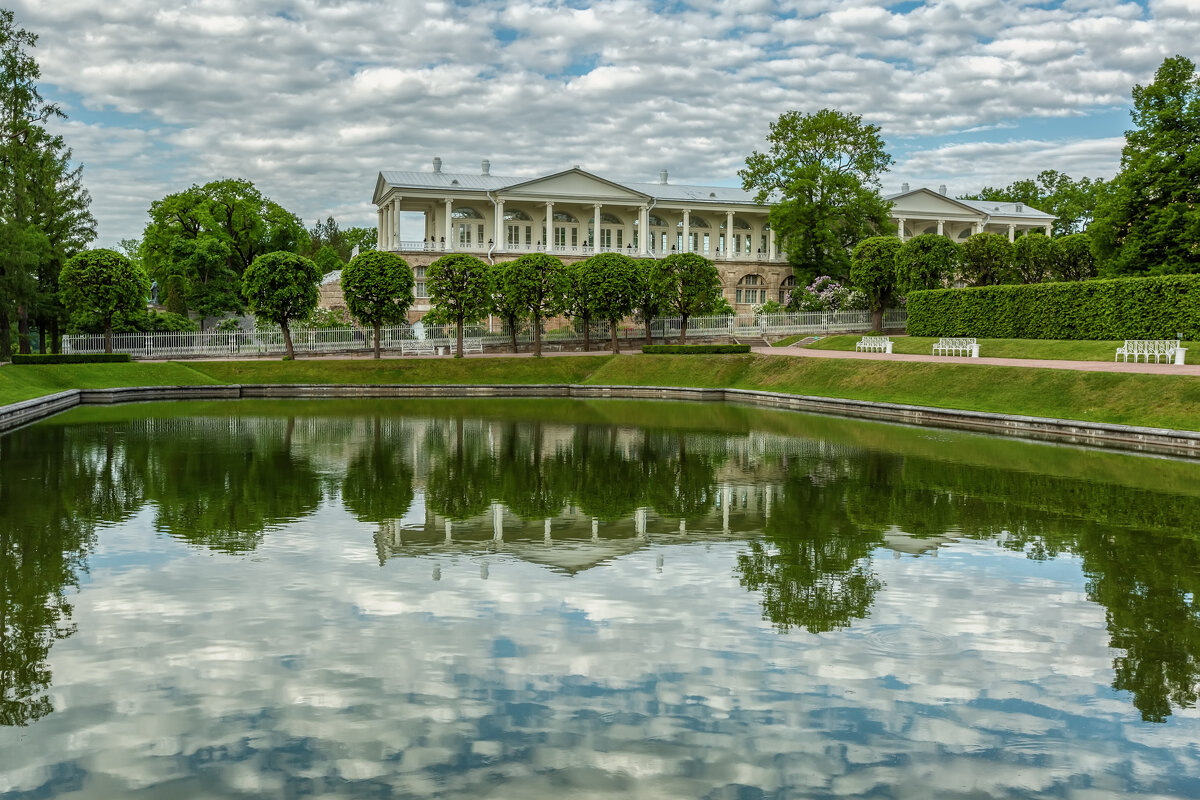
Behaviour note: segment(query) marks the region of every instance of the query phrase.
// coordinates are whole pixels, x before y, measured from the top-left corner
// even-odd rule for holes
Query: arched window
[[[760,304],[767,302],[767,294],[766,283],[762,276],[757,274],[752,274],[741,277],[735,290],[735,303],[742,304]]]
[[[668,223],[663,219],[653,214],[648,214],[648,222],[651,227],[662,227],[664,228],[669,227]]]
[[[736,230],[751,230],[751,225],[742,218],[734,216],[733,227]],[[723,219],[719,226],[719,229],[724,230],[726,229],[726,223]]]
[[[601,220],[601,224],[612,225],[622,225],[624,224],[622,220],[614,214],[607,212],[601,212],[600,218]],[[589,218],[589,224],[594,224],[594,217]]]
[[[507,221],[533,221],[529,214],[524,211],[517,209],[505,211],[504,218]]]
[[[695,215],[690,215],[689,220],[689,228],[709,228],[710,226],[708,222],[703,218]],[[678,229],[683,227],[682,218],[677,224]]]
[[[451,219],[483,219],[482,215],[472,207],[460,207],[452,210],[451,215]]]
[[[558,211],[553,212],[553,222],[561,222],[565,223],[578,224],[578,220],[572,215],[566,212]]]
[[[936,229],[936,225],[930,225],[923,230],[921,234],[936,234],[937,230]]]
[[[972,235],[973,229],[969,227],[960,232],[957,238],[960,240],[964,240],[968,238]]]
[[[789,275],[782,280],[780,286],[778,294],[778,302],[782,305],[786,306],[790,299],[790,295],[795,289],[797,285],[797,278],[793,275]]]

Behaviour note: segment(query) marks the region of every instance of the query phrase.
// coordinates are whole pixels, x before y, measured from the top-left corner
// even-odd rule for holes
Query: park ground
[[[132,386],[311,383],[316,384],[576,384],[736,388],[1001,413],[1191,430],[1200,430],[1200,376],[1052,369],[1024,366],[844,358],[806,358],[760,351],[746,355],[566,355],[540,359],[526,357],[354,359],[303,358],[295,361],[199,361],[111,364],[12,366],[0,367],[0,406],[74,388],[110,388]],[[1042,352],[1044,345],[1027,341],[1036,357],[1063,357],[1062,352]],[[817,344],[835,348],[856,337],[833,337]],[[1086,361],[1092,343],[1073,342]],[[911,347],[924,347],[917,339]]]

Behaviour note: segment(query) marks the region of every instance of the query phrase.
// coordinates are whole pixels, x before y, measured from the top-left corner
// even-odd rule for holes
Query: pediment
[[[906,214],[933,215],[947,215],[958,217],[982,218],[983,214],[975,209],[954,199],[925,188],[921,188],[892,198],[892,217],[902,217]]]
[[[572,202],[599,200],[610,202],[642,203],[650,199],[646,195],[579,169],[573,169],[506,187],[498,193],[507,199],[543,197]]]

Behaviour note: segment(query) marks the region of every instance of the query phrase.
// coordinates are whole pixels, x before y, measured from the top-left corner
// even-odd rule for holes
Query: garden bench
[[[1155,363],[1165,362],[1166,363],[1183,364],[1186,348],[1181,347],[1181,342],[1177,340],[1125,340],[1123,345],[1116,350],[1114,361],[1122,358],[1126,363],[1132,358],[1135,363],[1141,359],[1148,363],[1153,356]]]
[[[979,346],[976,338],[944,337],[932,346],[932,355],[962,355],[970,357],[979,357]]]
[[[463,344],[464,352],[483,352],[483,341],[482,337],[464,337]]]
[[[412,354],[423,355],[421,354],[432,355],[434,352],[434,345],[432,341],[427,339],[404,339],[400,341],[402,355]]]
[[[876,352],[892,354],[893,343],[888,336],[863,336],[861,340],[856,343],[856,351],[867,352]]]

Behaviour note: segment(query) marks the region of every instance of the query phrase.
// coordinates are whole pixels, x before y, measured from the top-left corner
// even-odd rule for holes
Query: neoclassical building
[[[601,252],[621,252],[634,257],[660,257],[678,252],[695,252],[713,260],[721,273],[726,299],[742,313],[769,300],[784,302],[797,283],[785,253],[780,251],[768,222],[769,206],[756,203],[754,193],[739,188],[672,184],[663,170],[657,182],[618,182],[575,168],[535,178],[511,178],[491,174],[489,161],[484,160],[478,173],[444,173],[440,157],[433,159],[432,171],[384,171],[378,174],[373,199],[378,211],[378,248],[401,253],[415,270],[417,302],[412,312],[418,317],[429,308],[424,278],[425,268],[444,252],[468,252],[495,262],[530,252],[550,252],[570,262]],[[1010,237],[1033,228],[1049,228],[1054,217],[1019,205],[953,200],[944,189],[909,191],[906,184],[902,193],[888,197],[902,238],[930,231],[961,240],[979,230],[1007,232]],[[421,237],[402,235],[401,215],[406,212],[422,215]]]

